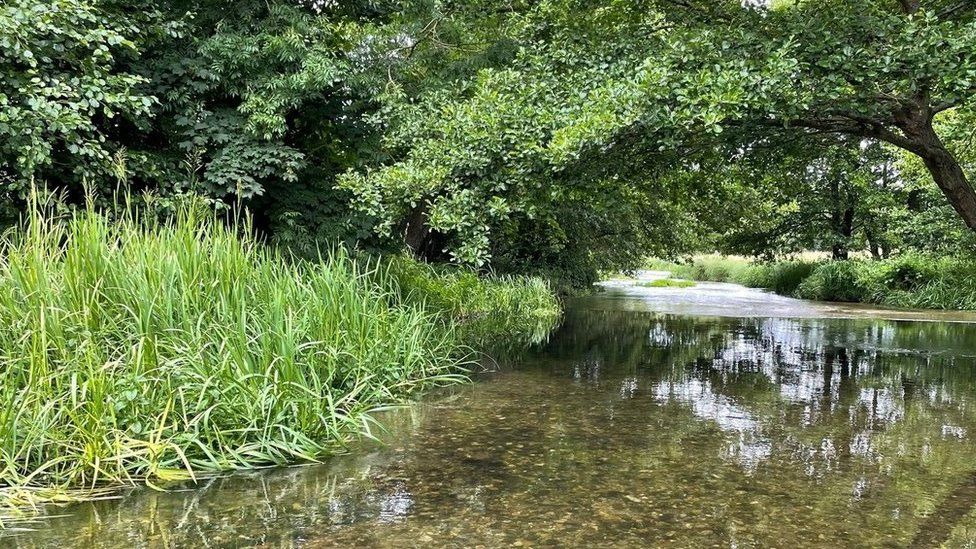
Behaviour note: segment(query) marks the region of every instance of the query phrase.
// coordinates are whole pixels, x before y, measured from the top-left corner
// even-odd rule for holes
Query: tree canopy
[[[0,8],[0,106],[0,183],[11,215],[32,180],[77,196],[83,183],[103,188],[151,189],[166,196],[191,191],[222,201],[242,201],[256,212],[263,231],[301,250],[338,240],[360,247],[390,248],[405,244],[422,256],[508,271],[546,271],[581,284],[599,270],[631,266],[648,254],[670,255],[708,246],[764,254],[816,246],[842,253],[860,245],[880,254],[895,247],[970,243],[967,229],[976,229],[976,196],[970,183],[976,76],[976,6],[965,0],[790,0],[742,4],[737,0],[550,0],[539,2],[433,0],[289,1],[13,0]],[[942,235],[923,236],[932,215]]]

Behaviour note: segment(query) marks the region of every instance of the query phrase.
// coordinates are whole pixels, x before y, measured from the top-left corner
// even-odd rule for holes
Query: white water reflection
[[[695,378],[676,382],[664,381],[655,384],[652,390],[653,397],[661,404],[678,403],[688,406],[697,417],[714,422],[721,430],[734,435],[733,439],[723,450],[723,458],[739,463],[746,471],[751,471],[772,454],[772,444],[763,437],[760,423],[744,408],[736,405],[731,399],[714,391],[710,383]]]

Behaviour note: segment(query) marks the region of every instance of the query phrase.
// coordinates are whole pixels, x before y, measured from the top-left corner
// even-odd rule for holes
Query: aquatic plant
[[[484,276],[464,267],[428,265],[402,255],[386,258],[378,272],[384,276],[377,284],[396,292],[399,300],[442,315],[455,324],[463,339],[470,344],[492,344],[514,338],[523,343],[535,343],[549,333],[559,318],[561,309],[559,302],[548,282],[538,277],[516,276]]]
[[[0,240],[0,505],[55,499],[66,489],[187,478],[200,473],[316,459],[340,449],[345,443],[375,429],[369,413],[423,387],[462,380],[466,354],[454,322],[429,309],[402,301],[398,292],[378,285],[383,265],[355,260],[339,248],[317,262],[290,260],[252,238],[250,226],[217,222],[207,208],[189,202],[164,221],[131,211],[112,218],[88,210],[59,217],[33,207],[21,230],[9,232]]]
[[[654,280],[636,283],[636,286],[654,288],[688,288],[696,286],[695,281],[684,279],[664,278]]]

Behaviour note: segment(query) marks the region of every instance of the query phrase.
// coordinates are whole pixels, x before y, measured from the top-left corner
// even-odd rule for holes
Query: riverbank
[[[950,312],[937,312],[929,322],[889,321],[850,305],[844,318],[822,318],[823,311],[836,305],[797,300],[728,284],[703,282],[692,288],[647,288],[622,279],[606,291],[567,300],[563,324],[547,341],[472,383],[429,393],[412,405],[383,415],[382,445],[366,441],[351,452],[311,467],[289,467],[229,475],[167,491],[131,490],[121,498],[51,509],[32,523],[33,532],[0,532],[0,546],[27,549],[147,546],[194,547],[410,547],[418,544],[499,547],[771,547],[789,540],[796,547],[972,547],[976,541],[972,476],[976,466],[976,410],[973,406],[976,322],[937,322]]]
[[[689,261],[680,263],[653,259],[647,262],[646,268],[670,272],[673,277],[700,281],[731,282],[754,288],[764,288],[785,296],[821,301],[864,303],[903,308],[959,310],[976,310],[976,261],[950,257],[934,257],[918,254],[906,254],[884,260],[858,259],[838,261],[816,260],[798,260],[761,263],[739,258],[713,255],[696,257]]]
[[[56,218],[34,211],[23,230],[10,232],[0,242],[0,500],[3,508],[102,496],[106,487],[144,483],[154,485],[206,473],[314,460],[337,452],[354,439],[370,435],[375,426],[369,414],[431,386],[463,381],[473,353],[469,344],[534,328],[541,332],[555,324],[560,306],[544,281],[526,278],[486,279],[470,273],[435,271],[402,258],[392,261],[359,260],[339,249],[320,262],[295,261],[249,237],[250,227],[229,227],[215,220],[207,208],[182,206],[168,223],[130,213],[114,220],[90,211]]]

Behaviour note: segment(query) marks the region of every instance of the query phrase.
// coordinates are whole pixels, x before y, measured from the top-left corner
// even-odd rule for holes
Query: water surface
[[[431,394],[416,405],[385,417],[391,426],[384,445],[366,444],[324,464],[231,475],[166,493],[137,489],[118,499],[49,510],[65,516],[39,519],[30,533],[7,532],[0,542],[15,547],[321,547],[512,546],[721,547],[976,546],[976,323],[891,320],[904,314],[850,309],[832,316],[820,306],[735,287],[643,289],[619,285],[604,294],[570,302],[563,327],[543,347],[497,359],[499,371],[479,376],[476,383]]]

